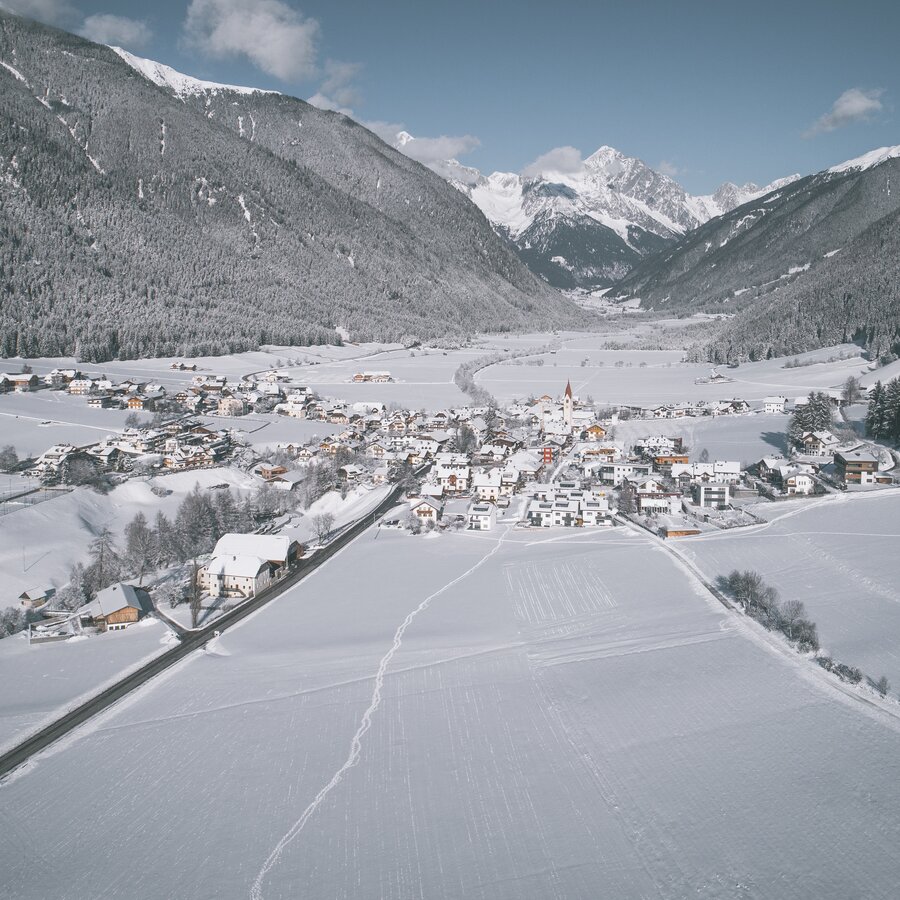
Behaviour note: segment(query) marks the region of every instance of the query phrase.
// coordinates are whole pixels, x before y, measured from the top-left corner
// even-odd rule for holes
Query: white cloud
[[[73,6],[64,0],[0,0],[0,8],[10,12],[46,23],[53,24],[63,24],[72,18],[76,11]]]
[[[670,177],[674,177],[682,173],[682,170],[675,164],[667,160],[661,160],[656,169],[659,173]]]
[[[319,89],[322,94],[332,98],[339,106],[351,106],[360,100],[358,89],[351,83],[363,67],[359,64],[327,60],[325,66],[325,77]]]
[[[365,127],[372,131],[387,143],[409,157],[421,163],[444,177],[453,177],[463,181],[467,177],[465,167],[449,164],[480,146],[481,141],[473,135],[428,137],[414,137],[406,131],[404,124],[376,120],[361,122]],[[471,176],[476,177],[477,172]]]
[[[434,138],[427,138],[415,137],[403,143],[399,149],[406,155],[426,165],[430,165],[447,161],[469,153],[480,145],[480,140],[473,135],[453,136],[442,135]]]
[[[821,117],[802,135],[808,138],[824,133],[830,132],[854,123],[870,121],[873,116],[883,108],[881,97],[884,93],[883,89],[864,90],[857,88],[851,88],[840,95],[834,102],[830,111]]]
[[[111,14],[95,14],[87,17],[79,31],[81,35],[95,42],[110,45],[137,48],[148,44],[152,36],[152,32],[147,22]]]
[[[359,94],[352,81],[362,68],[361,64],[340,62],[333,60],[327,60],[325,64],[324,77],[318,91],[306,101],[319,108],[336,111],[351,117],[355,114],[351,106],[361,101]]]
[[[522,170],[522,174],[527,177],[538,177],[546,173],[569,174],[574,174],[580,171],[583,167],[584,162],[581,151],[571,146],[561,146],[553,149],[543,154]]]
[[[244,57],[264,72],[285,82],[315,76],[319,23],[314,19],[308,18],[281,0],[191,0],[184,25],[185,38],[189,46],[208,56],[215,58]]]
[[[324,110],[329,110],[338,112],[350,117],[354,116],[353,108],[343,107],[334,99],[321,92],[317,92],[307,99],[307,103]]]
[[[373,132],[385,142],[394,147],[397,143],[399,134],[404,131],[404,127],[403,123],[397,123],[375,120],[361,122],[365,127]]]

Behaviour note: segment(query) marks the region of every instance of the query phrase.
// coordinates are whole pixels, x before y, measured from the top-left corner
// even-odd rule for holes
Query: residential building
[[[695,483],[692,488],[692,498],[694,503],[698,506],[703,507],[722,508],[728,506],[730,502],[730,485],[723,483]]]
[[[496,508],[493,503],[483,502],[473,502],[469,507],[467,511],[467,527],[471,530],[479,530],[483,531],[492,529],[496,523]]]
[[[847,485],[870,485],[875,483],[878,470],[878,460],[876,456],[864,450],[857,449],[848,451],[840,451],[835,453],[834,458],[836,473],[840,481]]]

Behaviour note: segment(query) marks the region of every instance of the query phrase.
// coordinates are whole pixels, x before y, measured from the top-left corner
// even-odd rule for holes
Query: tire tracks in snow
[[[388,667],[401,646],[405,633],[417,616],[428,608],[433,600],[469,576],[498,552],[509,532],[509,525],[492,548],[467,570],[425,598],[408,614],[395,631],[391,646],[380,661],[370,702],[362,716],[356,731],[351,740],[349,752],[345,761],[303,811],[299,817],[278,842],[261,867],[250,889],[250,900],[263,900],[263,881],[279,861],[286,848],[300,833],[328,795],[341,783],[347,772],[357,764],[361,756],[363,739],[371,727],[374,715],[381,706],[383,686]]]

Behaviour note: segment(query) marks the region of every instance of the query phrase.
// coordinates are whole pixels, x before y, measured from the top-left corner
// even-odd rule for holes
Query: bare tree
[[[859,402],[863,396],[863,392],[862,387],[858,379],[854,376],[849,376],[844,385],[842,392],[842,398],[845,404],[853,404]]]
[[[886,676],[882,675],[879,680],[875,683],[875,687],[878,692],[883,696],[887,694],[890,689],[890,685],[888,680]]]
[[[154,533],[148,525],[143,512],[139,511],[125,529],[125,560],[130,570],[139,576],[139,585],[142,584],[144,575],[152,568],[153,562],[157,554],[156,542]]]
[[[312,527],[318,543],[323,544],[330,533],[334,525],[334,518],[333,514],[327,512],[313,516],[311,520]]]
[[[798,623],[805,615],[805,607],[802,601],[793,599],[785,601],[781,609],[781,616],[789,638],[793,641],[795,629]]]
[[[0,451],[0,471],[5,472],[10,472],[18,466],[19,460],[17,452],[13,445],[5,445]]]

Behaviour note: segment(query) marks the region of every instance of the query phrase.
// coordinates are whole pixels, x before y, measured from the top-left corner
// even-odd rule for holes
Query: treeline
[[[873,439],[900,444],[900,378],[895,378],[884,385],[878,380],[871,393],[865,422],[866,434]]]
[[[781,602],[777,589],[766,584],[759,572],[733,570],[726,576],[720,576],[717,580],[718,589],[732,597],[748,615],[770,630],[780,632],[802,653],[816,653],[816,663],[844,680],[856,684],[864,678],[884,697],[891,687],[886,677],[882,676],[876,681],[866,676],[857,668],[838,662],[827,656],[818,656],[820,646],[816,624],[807,617],[805,606],[801,601],[794,599]]]

